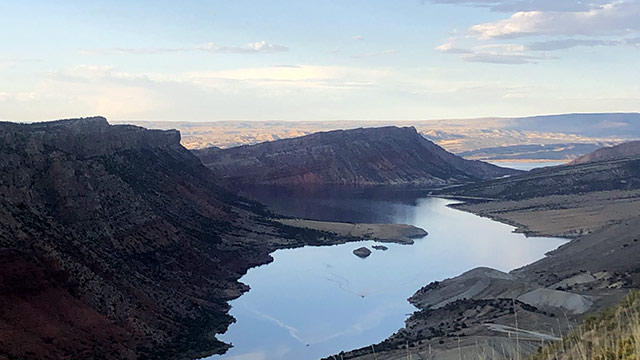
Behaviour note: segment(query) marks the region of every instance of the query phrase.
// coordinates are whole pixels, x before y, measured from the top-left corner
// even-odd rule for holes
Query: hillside
[[[511,200],[519,200],[543,196],[579,194],[589,192],[617,190],[629,190],[640,189],[640,158],[626,158],[602,162],[550,167],[535,169],[527,173],[507,178],[500,179],[448,189],[441,193],[456,196]]]
[[[539,160],[543,161],[547,160],[560,161],[573,159],[602,147],[603,143],[572,143],[566,144],[561,143],[557,144],[536,144],[507,146],[479,149],[456,154],[467,159],[481,160],[485,161],[492,160],[505,160],[509,161],[528,160]]]
[[[614,146],[601,148],[577,158],[570,164],[582,164],[586,163],[618,159],[629,157],[640,156],[640,141],[632,141]]]
[[[0,123],[0,311],[0,358],[39,359],[48,358],[189,359],[223,351],[229,346],[216,340],[214,335],[224,331],[233,320],[227,313],[227,302],[248,289],[237,281],[249,268],[270,261],[269,253],[277,248],[299,246],[305,243],[325,244],[329,235],[313,231],[296,229],[266,219],[269,213],[262,205],[242,198],[224,189],[223,184],[187,150],[181,146],[179,132],[148,130],[134,126],[111,126],[103,117],[32,124]]]
[[[351,185],[417,185],[438,186],[463,183],[483,179],[488,179],[515,174],[516,170],[502,168],[482,162],[465,160],[450,153],[423,137],[412,127],[384,127],[322,132],[301,137],[227,149],[199,150],[194,151],[204,164],[217,174],[235,183],[250,184],[328,184]]]

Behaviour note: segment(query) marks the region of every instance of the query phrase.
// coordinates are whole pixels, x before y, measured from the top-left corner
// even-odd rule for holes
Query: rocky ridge
[[[363,128],[322,132],[300,137],[226,149],[193,150],[204,164],[218,174],[234,183],[243,184],[318,185],[414,185],[439,186],[464,183],[481,179],[489,179],[519,173],[515,170],[503,168],[479,161],[466,160],[448,152],[422,136],[412,127]]]

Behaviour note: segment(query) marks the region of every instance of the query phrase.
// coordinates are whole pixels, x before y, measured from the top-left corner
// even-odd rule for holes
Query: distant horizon
[[[135,121],[140,122],[181,122],[196,123],[219,122],[307,122],[390,122],[397,121],[404,122],[441,121],[466,120],[499,119],[516,119],[542,117],[547,117],[569,115],[597,115],[620,114],[636,114],[640,115],[640,109],[639,111],[601,112],[580,112],[558,113],[539,114],[519,116],[488,116],[453,118],[436,118],[414,119],[328,119],[306,120],[283,120],[275,119],[253,120],[248,119],[244,120],[239,119],[237,120],[150,120],[124,119],[112,120],[115,122]],[[110,122],[112,119],[107,118]]]
[[[105,117],[110,124],[133,122],[148,122],[153,123],[157,122],[168,123],[222,123],[226,122],[235,123],[253,122],[258,123],[276,122],[295,123],[308,123],[355,122],[374,122],[378,123],[395,122],[412,122],[474,120],[491,119],[502,120],[546,117],[576,115],[607,115],[611,114],[624,115],[640,115],[640,109],[639,111],[599,112],[580,112],[560,113],[540,114],[520,116],[488,116],[457,118],[440,118],[418,119],[328,119],[306,120],[269,119],[253,120],[249,119],[237,120],[232,119],[224,120],[181,120],[165,119],[161,120],[147,119],[113,119],[103,115],[88,115],[84,116],[55,118],[40,120],[22,120],[0,119],[0,122],[31,123],[56,121],[98,117]]]

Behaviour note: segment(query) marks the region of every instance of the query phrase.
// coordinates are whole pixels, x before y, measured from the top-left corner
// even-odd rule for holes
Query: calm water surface
[[[557,248],[564,240],[552,238],[530,238],[514,233],[512,227],[447,207],[452,201],[436,198],[422,198],[416,193],[400,196],[384,189],[372,195],[351,190],[350,196],[322,190],[304,196],[298,192],[270,190],[253,193],[262,201],[281,213],[323,220],[386,222],[411,224],[426,229],[430,234],[413,245],[385,244],[389,251],[375,251],[365,260],[351,254],[355,248],[376,244],[370,241],[325,247],[307,247],[273,252],[274,262],[251,270],[240,280],[252,287],[250,291],[231,303],[231,314],[238,320],[218,339],[235,345],[226,355],[211,358],[240,359],[314,359],[379,342],[402,327],[406,317],[416,309],[405,300],[417,290],[432,281],[452,277],[478,266],[486,266],[508,271],[539,259],[548,251]]]
[[[543,167],[556,166],[561,165],[566,163],[568,161],[552,161],[530,162],[507,162],[499,161],[497,162],[487,161],[494,164],[498,166],[511,168],[521,170],[528,171],[534,169]]]

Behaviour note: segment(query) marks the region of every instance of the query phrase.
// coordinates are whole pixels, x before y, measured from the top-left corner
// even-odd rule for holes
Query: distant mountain
[[[457,155],[468,159],[483,160],[556,160],[560,161],[565,160],[571,160],[605,146],[603,143],[576,143],[564,144],[560,144],[538,144],[518,145],[486,148],[458,153]]]
[[[133,122],[146,127],[157,128],[173,128],[181,130],[183,145],[192,150],[212,146],[227,148],[301,136],[317,132],[364,127],[397,126],[413,126],[427,138],[449,151],[457,154],[468,151],[506,146],[525,145],[561,144],[618,143],[640,138],[640,113],[605,113],[587,114],[565,114],[516,118],[497,118],[453,119],[409,121],[245,121],[187,122]]]
[[[228,347],[213,336],[224,331],[233,320],[227,313],[229,300],[237,297],[248,288],[236,281],[250,268],[270,261],[269,253],[280,247],[291,247],[320,241],[318,232],[297,230],[269,220],[270,213],[260,204],[240,197],[226,190],[223,181],[216,177],[179,143],[181,135],[176,131],[148,130],[134,126],[110,126],[103,117],[32,124],[0,123],[0,359],[190,359],[222,352]]]
[[[574,160],[571,164],[581,164],[591,162],[603,161],[623,158],[635,156],[640,156],[640,141],[632,141],[610,147],[605,147],[594,151],[578,158]]]
[[[591,137],[611,137],[636,138],[640,137],[640,113],[578,113],[574,114],[569,114],[549,115],[507,119],[503,126],[504,129],[523,131],[540,131],[575,134]]]
[[[516,174],[516,170],[503,168],[482,162],[466,160],[448,152],[422,136],[412,127],[382,127],[322,132],[301,137],[227,149],[201,150],[194,151],[204,164],[220,176],[235,183],[250,184],[319,184],[354,185],[420,185],[437,186],[455,184]]]

